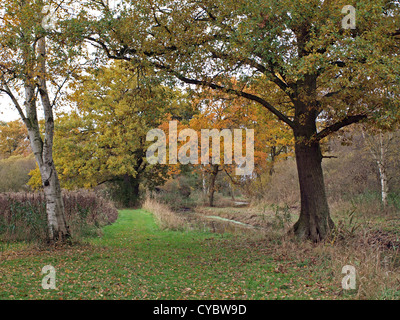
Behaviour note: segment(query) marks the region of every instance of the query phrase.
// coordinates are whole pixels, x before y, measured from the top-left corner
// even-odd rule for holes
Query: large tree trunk
[[[294,226],[294,231],[297,236],[302,239],[308,239],[317,242],[325,238],[334,224],[330,217],[329,209],[325,189],[322,166],[322,157],[319,141],[311,142],[303,137],[296,137],[295,150],[301,197],[301,209],[299,219]]]
[[[46,210],[48,226],[48,238],[50,243],[59,242],[63,242],[70,237],[70,232],[65,220],[63,199],[60,185],[56,169],[52,158],[52,154],[49,150],[48,140],[45,147],[40,135],[40,133],[35,112],[28,106],[27,110],[31,109],[26,120],[28,124],[28,132],[30,143],[40,170],[44,191],[46,203]],[[28,98],[33,90],[28,86],[25,90]]]
[[[65,213],[63,200],[61,188],[56,169],[52,160],[43,163],[41,170],[43,172],[42,177],[49,177],[43,182],[45,196],[46,200],[46,208],[49,232],[49,240],[52,242],[65,242],[70,236],[70,231],[65,219]]]
[[[295,154],[299,181],[301,200],[301,209],[299,219],[295,224],[293,228],[296,236],[301,239],[307,239],[317,242],[323,240],[334,226],[334,224],[330,216],[329,208],[325,188],[322,165],[322,155],[320,147],[320,141],[317,137],[317,118],[320,112],[317,100],[317,76],[312,74],[304,76],[304,79],[298,81],[298,90],[299,96],[294,100],[295,108],[295,125],[293,129],[295,141]],[[300,51],[304,49],[304,44],[300,41],[299,46]]]
[[[138,204],[139,196],[139,188],[140,184],[138,176],[134,177],[130,175],[126,174],[123,178],[123,184],[122,188],[123,198],[123,205],[126,207],[134,207]]]

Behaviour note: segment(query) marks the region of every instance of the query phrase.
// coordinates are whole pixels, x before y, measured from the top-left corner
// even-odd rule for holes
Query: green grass
[[[317,275],[307,261],[291,261],[287,259],[273,259],[265,246],[247,241],[228,234],[221,235],[204,232],[188,231],[184,232],[160,230],[154,221],[152,214],[142,210],[122,210],[115,224],[105,227],[102,238],[92,239],[86,244],[56,250],[52,249],[38,250],[28,245],[24,248],[20,243],[17,249],[12,246],[3,250],[0,268],[0,299],[7,299],[290,299],[333,298],[332,292],[338,288],[325,287],[318,283]],[[56,268],[57,290],[45,290],[40,286],[43,276],[40,272],[43,266],[50,264]]]

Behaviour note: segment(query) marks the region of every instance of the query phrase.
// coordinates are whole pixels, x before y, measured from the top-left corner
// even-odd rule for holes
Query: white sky
[[[7,122],[16,120],[20,119],[20,117],[10,98],[4,94],[0,94],[0,121],[4,121]]]

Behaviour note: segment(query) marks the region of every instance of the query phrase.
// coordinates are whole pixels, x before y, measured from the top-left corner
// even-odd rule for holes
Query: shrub
[[[185,176],[183,176],[175,179],[171,179],[166,182],[164,186],[158,188],[158,190],[153,195],[157,200],[159,202],[167,205],[173,210],[177,211],[183,209],[191,208],[196,205],[193,197],[191,197],[193,188],[190,184]]]
[[[4,241],[45,241],[47,237],[47,223],[44,194],[40,193],[4,193],[0,195],[0,239]],[[75,191],[73,192],[63,192],[63,196],[66,219],[72,234],[75,239],[91,236],[98,235],[101,227],[105,225],[113,223],[118,217],[118,212],[112,203],[98,196],[94,192],[84,191]]]

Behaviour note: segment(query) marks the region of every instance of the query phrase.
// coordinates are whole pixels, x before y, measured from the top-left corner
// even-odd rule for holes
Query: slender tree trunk
[[[69,228],[66,222],[61,188],[56,169],[54,164],[53,157],[54,121],[52,106],[49,97],[46,82],[46,44],[45,39],[43,36],[38,42],[38,63],[40,72],[38,77],[39,83],[39,91],[45,116],[45,137],[44,141],[41,140],[36,114],[36,105],[28,105],[32,112],[27,112],[30,123],[30,128],[28,127],[29,135],[31,139],[31,146],[34,151],[41,174],[46,202],[46,208],[48,224],[49,238],[49,242],[65,242],[70,236]],[[28,85],[27,91],[28,101],[33,101],[29,98],[32,92]]]
[[[212,207],[214,206],[214,202],[215,186],[216,179],[219,171],[219,165],[213,165],[213,169],[211,173],[210,183],[209,194],[209,206]]]
[[[272,176],[275,171],[274,169],[276,154],[276,148],[274,145],[272,148],[271,146],[270,158],[271,156],[271,161],[269,171],[269,176]]]
[[[136,179],[135,178],[135,182],[133,186],[133,190],[132,191],[135,197],[133,206],[137,206],[140,196],[140,184],[138,180]]]
[[[381,132],[380,131],[379,138],[379,146],[380,156],[378,161],[377,161],[379,173],[380,175],[381,189],[381,193],[382,205],[387,207],[388,201],[387,199],[389,190],[388,185],[388,180],[386,170],[386,156],[383,133]]]
[[[362,131],[362,135],[367,146],[371,154],[377,165],[379,173],[379,177],[381,189],[381,200],[383,207],[387,206],[388,202],[388,195],[389,191],[387,171],[387,155],[393,136],[389,134],[386,140],[384,134],[381,130],[376,136],[369,135]]]
[[[202,186],[203,194],[206,195],[207,195],[207,187],[205,173],[203,169],[202,171]]]
[[[63,242],[70,237],[70,232],[65,220],[64,207],[60,184],[55,166],[52,158],[52,154],[49,150],[49,141],[47,141],[47,146],[45,147],[41,137],[37,120],[36,113],[29,104],[35,103],[35,101],[30,98],[32,96],[34,89],[28,85],[25,88],[26,95],[27,113],[28,117],[25,119],[28,124],[28,133],[32,149],[41,174],[46,202],[46,210],[48,226],[48,234],[49,242]]]
[[[229,183],[231,195],[232,200],[235,201],[235,198],[233,185],[230,181]]]
[[[381,188],[381,195],[382,205],[386,207],[388,204],[388,190],[389,192],[386,170],[384,164],[378,164],[380,176]]]

